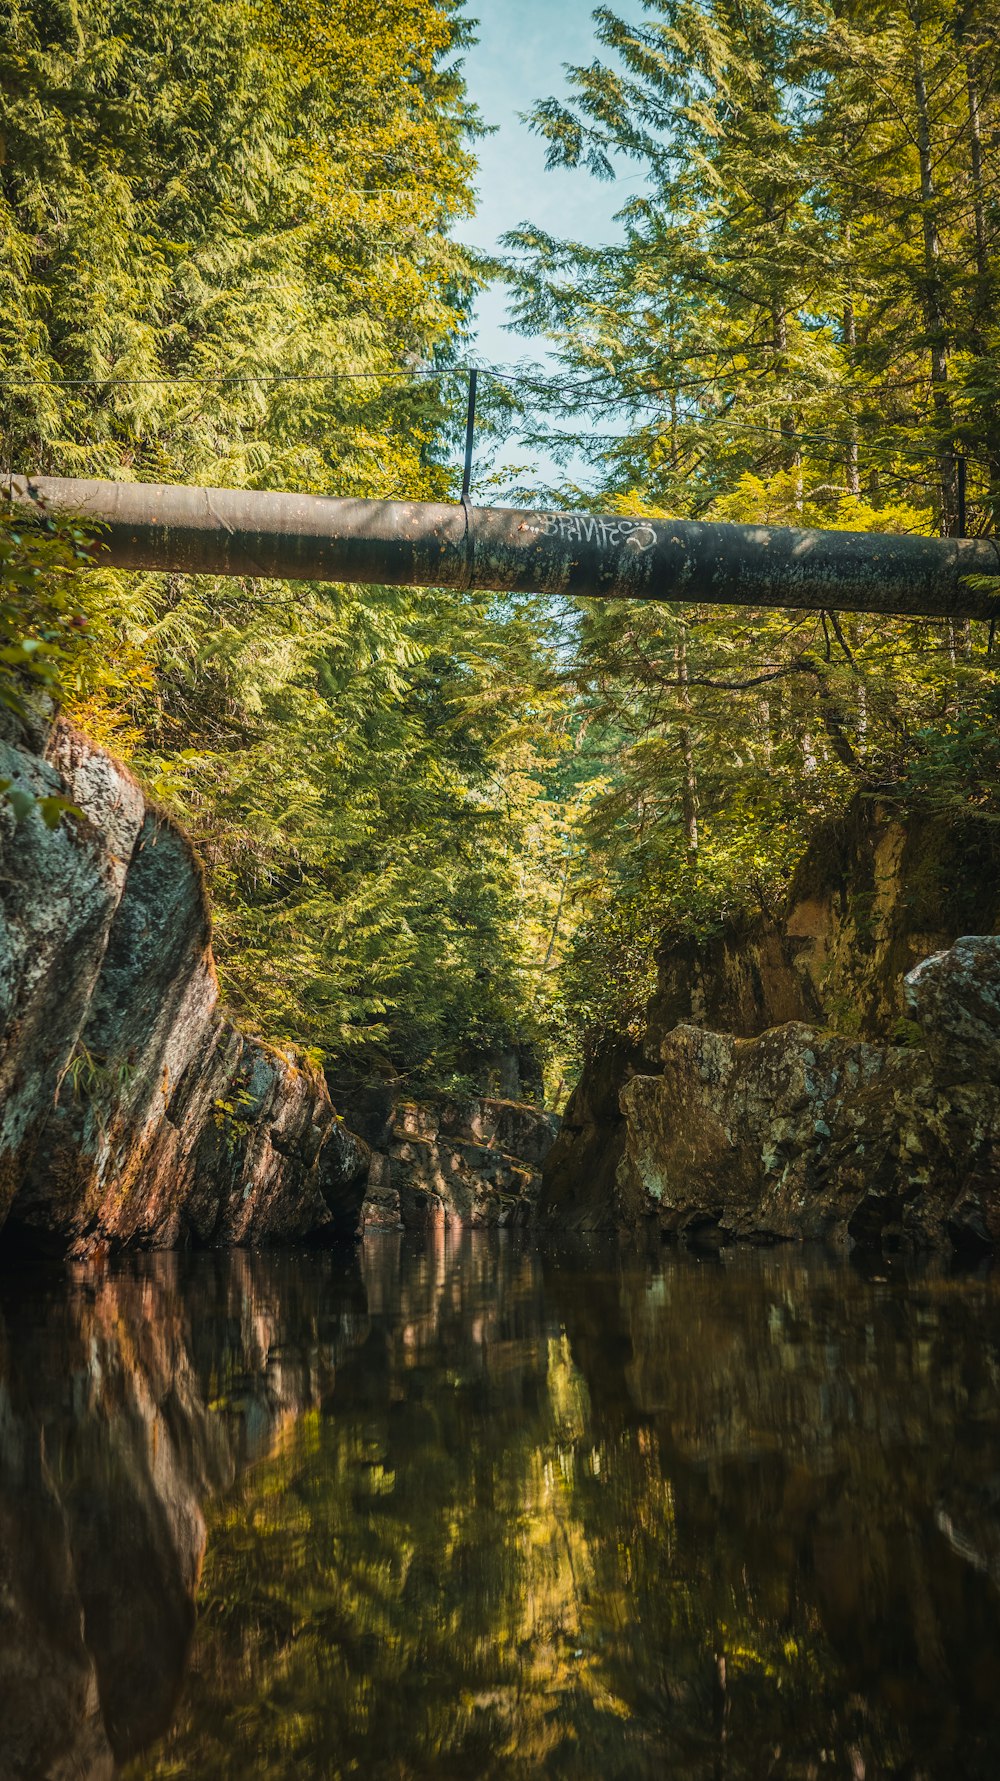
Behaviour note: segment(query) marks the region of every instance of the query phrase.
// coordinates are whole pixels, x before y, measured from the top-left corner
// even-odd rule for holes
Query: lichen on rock
[[[38,793],[63,795],[81,812],[50,831],[33,811],[17,823],[8,807],[0,817],[0,1225],[79,1252],[98,1244],[168,1246],[187,1241],[243,1244],[328,1235],[366,1160],[344,1137],[321,1074],[236,1029],[220,1009],[205,888],[191,845],[177,825],[151,804],[128,772],[60,719],[25,733],[10,723],[0,746],[0,774]]]
[[[988,1247],[1000,1241],[1000,937],[966,938],[917,967],[906,979],[906,996],[925,1043],[911,1046],[867,1043],[791,1022],[747,1041],[681,1024],[662,1040],[662,1073],[635,1076],[621,1092],[627,1142],[617,1181],[619,1214],[625,1223],[651,1219],[664,1237],[704,1240],[820,1239],[909,1248]]]
[[[844,813],[819,826],[793,877],[784,908],[771,912],[736,912],[706,935],[664,933],[657,955],[657,981],[641,1037],[593,1034],[582,1074],[565,1110],[560,1134],[546,1160],[537,1217],[545,1228],[604,1230],[633,1226],[646,1197],[635,1190],[635,1171],[622,1165],[630,1135],[623,1106],[634,1123],[645,1088],[628,1088],[633,1079],[659,1079],[662,1046],[698,1048],[697,1033],[713,1032],[743,1042],[797,1022],[817,1031],[821,1048],[830,1034],[883,1049],[918,1032],[912,996],[930,998],[939,969],[928,956],[948,952],[964,932],[991,936],[1000,923],[1000,835],[989,817],[908,810],[888,794],[878,800],[859,793]],[[933,1121],[915,1117],[906,1141],[926,1149],[925,1170],[940,1156],[946,1172],[961,1120],[958,1095],[941,1141]],[[950,1226],[960,1242],[987,1241],[989,1220],[979,1206],[985,1191],[977,1163],[965,1214],[957,1204]],[[943,1084],[951,1067],[943,1055],[966,1043],[962,1034],[931,1021],[921,1041]],[[876,1229],[882,1216],[881,1190],[873,1188],[862,1223]],[[976,1132],[985,1113],[968,1106],[967,1116]],[[698,1229],[714,1228],[705,1206]],[[681,1028],[692,1029],[687,1042],[672,1037]],[[909,978],[923,960],[926,978]],[[935,1241],[950,1241],[937,1221]],[[891,1218],[885,1224],[887,1239],[896,1231]],[[840,1228],[839,1214],[828,1221],[830,1230]],[[961,1021],[974,1018],[970,1002]],[[910,1224],[921,1222],[911,1206]],[[954,976],[960,955],[947,968]]]

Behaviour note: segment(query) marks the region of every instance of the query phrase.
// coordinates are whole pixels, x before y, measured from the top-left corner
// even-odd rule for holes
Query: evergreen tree
[[[9,459],[20,469],[432,499],[454,492],[449,448],[465,389],[449,369],[461,349],[477,268],[452,233],[470,209],[476,119],[465,98],[459,56],[470,30],[454,0],[165,0],[150,9],[128,0],[5,0],[0,9],[2,95],[0,421]],[[550,894],[537,868],[547,845],[536,816],[553,735],[545,653],[531,604],[393,589],[317,588],[175,576],[105,574],[86,591],[86,642],[60,662],[61,692],[80,724],[116,749],[192,827],[210,872],[222,982],[238,1013],[268,1033],[428,1082],[475,1073],[477,1057],[524,1037],[524,989]]]
[[[875,8],[802,0],[790,8],[764,0],[645,0],[638,23],[601,8],[595,16],[606,59],[570,70],[571,100],[539,103],[531,120],[548,144],[550,161],[611,179],[631,163],[644,181],[620,212],[623,241],[596,249],[554,239],[526,224],[511,237],[517,323],[546,334],[566,371],[549,412],[549,429],[589,455],[596,479],[586,494],[568,485],[557,498],[635,512],[790,525],[952,532],[960,527],[959,460],[966,460],[966,527],[991,528],[995,515],[997,190],[983,148],[1000,115],[996,9],[990,0],[889,0]],[[812,823],[853,791],[915,778],[942,797],[990,803],[994,698],[987,627],[666,605],[581,611],[574,693],[603,782],[588,801],[577,896],[581,919],[565,990],[578,1019],[634,1029],[662,925],[699,929],[748,904],[774,906]]]

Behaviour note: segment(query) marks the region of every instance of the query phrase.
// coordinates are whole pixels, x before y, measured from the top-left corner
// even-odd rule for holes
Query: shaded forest
[[[487,452],[508,439],[589,466],[584,480],[520,493],[535,504],[880,531],[994,533],[1000,499],[998,360],[1000,17],[989,0],[870,5],[647,1],[628,17],[597,13],[603,55],[529,110],[553,163],[623,183],[619,238],[605,246],[555,240],[525,221],[498,267],[461,246],[475,205],[477,117],[464,91],[462,61],[475,21],[451,0],[319,5],[307,0],[5,0],[0,6],[0,427],[6,463],[21,470],[431,499],[455,498],[476,289],[505,277],[517,329],[548,361],[484,383],[480,501],[505,484]],[[594,1034],[638,1032],[663,932],[707,934],[740,908],[775,908],[813,828],[860,789],[949,815],[999,815],[995,641],[990,626],[658,605],[561,607],[529,598],[80,571],[88,539],[53,522],[33,537],[4,524],[1,653],[11,707],[41,688],[122,759],[195,836],[216,907],[215,949],[229,1005],[252,1029],[359,1073],[403,1077],[415,1088],[471,1086],[510,1047],[536,1058],[556,1099]]]

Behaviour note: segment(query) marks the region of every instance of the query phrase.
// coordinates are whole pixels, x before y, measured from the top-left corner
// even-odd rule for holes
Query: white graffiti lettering
[[[579,542],[596,543],[602,547],[613,548],[620,546],[632,547],[637,554],[644,554],[656,545],[656,529],[651,522],[639,519],[613,519],[583,514],[537,513],[524,529],[536,535],[552,538],[557,537],[568,543]]]

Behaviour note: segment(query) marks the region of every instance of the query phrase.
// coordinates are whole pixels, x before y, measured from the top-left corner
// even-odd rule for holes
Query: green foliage
[[[469,29],[453,1],[165,0],[151,9],[123,0],[55,9],[39,0],[0,0],[3,131],[0,345],[0,436],[19,469],[438,500],[455,491],[450,442],[464,410],[463,380],[448,377],[480,272],[451,232],[470,209],[476,119],[465,100],[458,60]],[[548,908],[549,815],[541,813],[544,774],[559,737],[542,614],[528,601],[152,575],[105,574],[87,603],[87,646],[53,657],[53,682],[77,722],[120,754],[193,831],[210,878],[222,988],[240,1017],[269,1036],[423,1081],[474,1069],[477,1053],[510,1045],[531,1026],[531,967]]]
[[[79,651],[80,635],[88,626],[86,595],[78,572],[89,563],[88,540],[78,526],[49,516],[36,524],[19,522],[10,512],[0,511],[0,704],[20,715],[25,711],[25,699],[32,694],[57,692],[65,667]]]
[[[79,651],[88,620],[80,572],[89,562],[88,539],[77,525],[48,516],[35,524],[22,524],[9,513],[0,511],[0,707],[22,719],[33,700],[58,692],[64,671]],[[0,776],[0,802],[19,824],[35,813],[50,831],[66,816],[82,817],[73,802],[54,793],[43,797]]]
[[[525,1040],[548,1047],[553,1077],[569,1072],[582,1028],[638,1033],[663,929],[702,937],[739,909],[775,908],[812,828],[857,789],[900,788],[911,802],[993,811],[997,768],[992,640],[983,626],[681,605],[589,607],[560,620],[544,601],[135,574],[70,576],[87,540],[42,529],[36,544],[4,544],[8,684],[44,683],[94,737],[116,749],[194,832],[211,881],[221,979],[234,1010],[264,1034],[420,1084],[474,1081],[484,1059]],[[0,436],[18,468],[411,498],[450,496],[465,394],[454,367],[484,266],[454,234],[471,209],[476,131],[457,60],[471,28],[454,0],[164,0],[151,10],[131,0],[0,0]],[[544,100],[531,116],[555,163],[631,180],[618,244],[589,248],[522,227],[512,285],[520,326],[546,335],[567,375],[529,392],[550,450],[582,451],[594,482],[552,498],[620,511],[878,531],[956,531],[963,455],[970,529],[994,528],[1000,499],[997,365],[997,191],[986,151],[1000,126],[995,0],[733,6],[730,0],[645,0],[637,21],[598,12],[604,59],[570,71],[571,101]]]
[[[541,432],[551,449],[572,448],[591,463],[595,485],[585,494],[567,483],[554,499],[632,513],[871,531],[956,532],[959,521],[958,457],[966,459],[968,529],[994,530],[1000,502],[997,369],[998,187],[984,150],[1000,125],[996,4],[886,1],[874,7],[712,0],[645,0],[636,18],[596,13],[604,58],[569,70],[570,100],[545,99],[530,115],[554,165],[577,166],[603,179],[628,174],[619,242],[593,247],[555,239],[525,223],[510,239],[519,259],[509,273],[521,328],[546,335],[564,370]],[[910,800],[993,808],[997,768],[992,643],[986,626],[677,605],[582,610],[570,690],[589,738],[596,794],[587,801],[571,898],[579,925],[564,977],[563,1019],[637,1031],[657,932],[703,933],[738,908],[774,907],[812,828],[855,790],[905,783]]]
[[[944,811],[958,815],[977,813],[1000,823],[1000,687],[992,680],[970,688],[961,708],[944,723],[917,731],[914,737],[914,753],[907,763],[900,789],[902,800],[911,808]]]
[[[231,1154],[247,1135],[247,1127],[259,1111],[258,1098],[244,1085],[239,1085],[229,1097],[216,1097],[212,1104],[212,1117],[214,1126],[227,1152]]]

